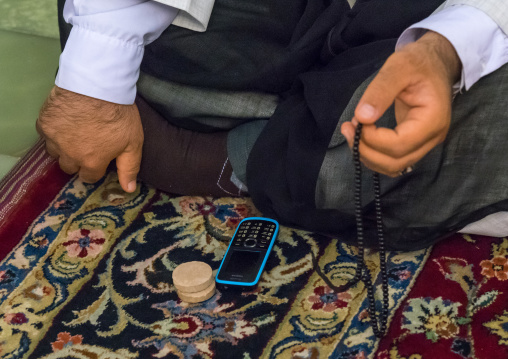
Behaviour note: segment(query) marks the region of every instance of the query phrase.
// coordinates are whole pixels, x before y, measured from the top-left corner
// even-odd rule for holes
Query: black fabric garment
[[[226,90],[253,90],[279,93],[289,90],[297,75],[319,64],[320,54],[328,62],[330,53],[338,54],[349,48],[384,39],[395,38],[408,26],[430,14],[443,1],[406,0],[402,2],[394,0],[359,0],[351,10],[347,0],[216,0],[207,30],[201,33],[171,25],[154,43],[146,47],[141,70],[158,78],[189,85]]]
[[[57,0],[58,14],[58,21],[60,40],[61,49],[63,52],[71,30],[73,26],[67,23],[66,23],[63,17],[63,10],[65,3],[66,0]]]
[[[346,213],[341,208],[331,209],[317,209],[315,202],[316,180],[331,137],[341,114],[359,85],[379,69],[394,49],[396,40],[404,29],[427,16],[440,5],[440,1],[406,1],[373,0],[360,1],[333,26],[322,46],[320,63],[299,76],[287,100],[281,103],[257,141],[250,155],[247,170],[248,187],[255,204],[265,215],[273,217],[287,225],[335,235],[341,233],[343,238],[354,241],[354,216],[351,211]],[[387,234],[388,246],[399,248],[402,240]],[[407,249],[430,244],[413,240]],[[368,236],[367,245],[374,245],[376,237]],[[372,215],[367,204],[365,215],[367,222]]]
[[[146,48],[142,70],[156,77],[183,84],[226,90],[253,90],[280,94],[284,99],[260,136],[250,155],[247,170],[247,186],[256,206],[266,215],[278,219],[283,224],[337,235],[348,230],[352,241],[354,219],[351,213],[343,212],[340,208],[323,210],[315,207],[316,180],[331,136],[343,111],[357,87],[367,78],[378,70],[394,49],[396,40],[405,28],[429,15],[441,4],[441,0],[429,1],[359,0],[351,10],[346,0],[235,0],[216,0],[208,30],[203,34],[172,26],[167,29],[160,38]]]
[[[351,214],[339,210],[318,210],[315,204],[316,179],[331,136],[343,111],[357,87],[367,78],[378,70],[394,49],[396,40],[405,28],[429,15],[441,4],[441,0],[430,1],[358,0],[351,10],[346,0],[216,0],[208,30],[200,34],[176,27],[169,27],[157,41],[147,47],[141,70],[159,78],[190,85],[230,90],[254,90],[281,94],[284,99],[260,136],[249,158],[247,176],[249,191],[257,207],[266,215],[276,218],[284,224],[334,234],[351,229],[354,222]]]
[[[158,78],[189,85],[225,90],[248,90],[280,93],[289,89],[297,75],[314,65],[318,59],[325,36],[336,22],[346,14],[349,9],[348,1],[314,0],[216,0],[210,21],[206,32],[200,33],[171,25],[154,43],[146,47],[141,70]]]
[[[368,77],[379,69],[386,59],[393,51],[395,40],[390,39],[361,46],[347,51],[347,56],[334,58],[323,70],[303,74],[291,95],[281,103],[256,142],[249,158],[247,169],[247,176],[249,192],[256,206],[267,216],[272,217],[287,225],[333,235],[354,227],[355,220],[353,214],[345,212],[340,208],[324,210],[317,209],[315,203],[316,180],[332,134],[343,111],[357,87]],[[368,246],[374,244],[367,241]]]

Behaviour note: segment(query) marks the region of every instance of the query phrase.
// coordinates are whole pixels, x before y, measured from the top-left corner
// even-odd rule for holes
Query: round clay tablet
[[[174,269],[172,276],[174,285],[178,291],[188,293],[193,293],[202,291],[210,286],[214,281],[212,269],[208,264],[198,261],[192,261],[190,262],[182,263]]]
[[[183,292],[177,289],[177,293],[180,299],[185,302],[190,303],[197,303],[210,299],[215,293],[216,289],[215,282],[211,282],[213,283],[207,288],[201,291],[192,293]]]

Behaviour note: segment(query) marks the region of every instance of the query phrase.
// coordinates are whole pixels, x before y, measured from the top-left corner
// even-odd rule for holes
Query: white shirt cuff
[[[467,90],[482,77],[496,70],[508,61],[508,41],[507,37],[495,22],[483,12],[473,7],[465,5],[455,5],[434,14],[422,21],[413,25],[402,34],[397,43],[396,49],[400,48],[406,44],[418,40],[428,29],[436,32],[447,38],[454,47],[462,63],[462,75],[459,83],[454,86],[455,90],[464,88]]]
[[[134,104],[136,93],[136,85],[139,75],[139,70],[144,52],[144,46],[158,38],[161,33],[167,28],[178,14],[177,9],[153,1],[143,0],[123,0],[115,1],[93,0],[82,1],[78,0],[67,0],[64,9],[64,19],[73,26],[64,50],[60,57],[60,65],[55,84],[60,87],[73,92],[119,104]]]
[[[139,69],[144,52],[144,46],[110,37],[82,28],[74,26],[71,32],[64,51],[61,55],[59,69],[55,84],[60,87],[73,92],[120,104],[133,104],[136,96],[136,83],[139,76]]]

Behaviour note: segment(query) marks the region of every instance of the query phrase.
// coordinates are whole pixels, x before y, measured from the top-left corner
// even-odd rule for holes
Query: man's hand
[[[359,149],[362,162],[372,170],[394,177],[406,168],[413,165],[423,157],[433,148],[445,139],[450,125],[451,117],[452,87],[460,75],[461,63],[453,47],[445,37],[433,32],[428,32],[416,42],[407,45],[389,57],[377,75],[367,88],[357,106],[353,120],[342,125],[341,131],[352,148],[356,123],[360,121],[363,125]],[[394,102],[397,125],[394,129],[377,128],[375,123]]]
[[[136,105],[120,105],[85,96],[62,89],[55,86],[42,107],[36,124],[37,130],[46,141],[46,148],[50,155],[58,159],[62,170],[70,174],[78,173],[81,180],[88,183],[93,183],[97,181],[104,175],[109,164],[115,157],[120,184],[125,191],[132,192],[136,189],[136,178],[139,171],[143,141],[143,129]]]

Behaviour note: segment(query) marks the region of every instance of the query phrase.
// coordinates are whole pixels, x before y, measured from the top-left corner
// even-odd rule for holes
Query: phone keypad
[[[236,247],[244,247],[251,248],[268,249],[269,246],[275,232],[276,226],[274,223],[268,221],[258,220],[252,220],[248,221],[245,221],[241,223],[233,240],[234,240],[233,245]]]

